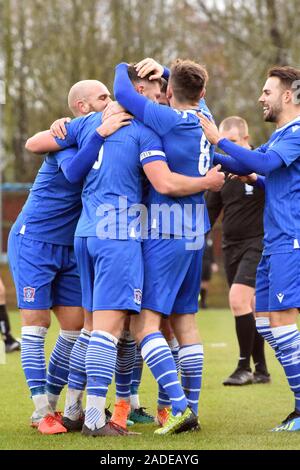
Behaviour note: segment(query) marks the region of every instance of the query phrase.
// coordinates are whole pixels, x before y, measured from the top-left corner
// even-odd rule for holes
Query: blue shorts
[[[164,315],[170,315],[171,313],[184,314],[196,313],[198,310],[198,300],[200,289],[203,249],[193,250],[186,250],[186,239],[161,239],[155,240],[151,239],[143,241],[143,250],[145,273],[142,308],[156,311]]]
[[[87,310],[91,312],[98,310],[131,310],[140,313],[143,283],[143,265],[141,243],[134,240],[112,240],[110,239],[102,240],[96,237],[75,237],[75,252],[79,269],[83,295],[83,307]]]
[[[296,248],[293,252],[268,255],[262,257],[257,269],[256,278],[256,312],[265,312],[280,311],[295,308],[300,308],[300,250]]]
[[[8,254],[9,262],[15,285],[18,305],[19,309],[40,310],[47,310],[55,306],[82,306],[80,281],[73,247],[37,241],[26,238],[21,234],[10,232],[8,242]]]

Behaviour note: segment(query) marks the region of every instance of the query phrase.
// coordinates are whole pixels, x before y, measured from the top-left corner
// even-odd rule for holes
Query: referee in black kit
[[[264,351],[264,341],[262,337],[256,330],[254,313],[255,304],[254,300],[256,269],[262,254],[264,194],[263,190],[242,182],[241,179],[232,179],[227,176],[226,181],[221,191],[217,193],[208,192],[207,197],[207,204],[211,225],[213,226],[222,210],[224,210],[222,223],[223,235],[222,245],[224,258],[224,264],[227,280],[230,288],[229,297],[229,304],[235,319],[237,337],[240,351],[240,355],[236,370],[222,383],[226,385],[239,386],[254,383],[270,383],[270,376],[267,369]],[[221,138],[226,138],[237,144],[250,149],[247,122],[242,118],[234,116],[224,119],[220,125]],[[253,374],[250,365],[251,355],[253,359],[255,369]]]

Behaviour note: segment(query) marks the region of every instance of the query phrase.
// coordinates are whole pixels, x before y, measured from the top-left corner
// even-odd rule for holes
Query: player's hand
[[[212,191],[217,192],[221,190],[224,184],[225,180],[225,173],[221,171],[221,166],[222,165],[218,164],[210,170],[207,173],[205,177],[207,182],[207,189]]]
[[[68,124],[71,120],[71,118],[67,117],[63,117],[65,118],[61,118],[53,122],[53,123],[50,127],[50,132],[53,137],[56,137],[61,139],[64,140],[66,135],[67,135],[67,131],[65,125],[66,121]]]
[[[257,179],[257,175],[258,174],[254,173],[244,176],[240,176],[233,174],[229,173],[228,176],[229,179],[237,179],[241,181],[242,183],[246,184],[253,185],[256,183]]]
[[[111,101],[105,108],[102,114],[102,120],[103,122],[111,116],[115,114],[121,113],[125,112],[125,109],[116,101]]]
[[[164,67],[152,58],[146,58],[136,64],[135,67],[139,77],[144,78],[147,74],[152,73],[152,74],[149,78],[149,80],[154,80],[158,79],[162,77],[164,71]]]
[[[217,145],[221,137],[218,129],[214,122],[210,120],[205,116],[201,113],[197,113],[197,114],[200,119],[201,126],[209,142],[214,145]]]
[[[122,127],[126,126],[131,124],[131,120],[133,119],[133,116],[128,113],[124,112],[123,112],[112,115],[108,118],[97,128],[97,133],[98,131],[99,135],[105,138],[112,134]]]

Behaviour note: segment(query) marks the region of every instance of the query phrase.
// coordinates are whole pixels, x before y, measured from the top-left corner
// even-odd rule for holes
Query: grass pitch
[[[222,386],[222,382],[233,370],[236,364],[237,346],[234,331],[234,322],[228,310],[207,310],[198,314],[198,321],[205,348],[203,383],[200,404],[200,419],[202,428],[201,432],[182,434],[169,437],[154,437],[153,433],[155,425],[136,425],[130,429],[143,433],[139,436],[123,438],[86,438],[77,433],[49,436],[43,436],[28,426],[33,407],[20,365],[20,353],[7,354],[7,365],[0,365],[1,400],[0,417],[0,449],[89,450],[133,450],[137,449],[154,450],[257,449],[300,449],[300,433],[271,433],[270,430],[282,420],[294,407],[293,397],[286,382],[283,372],[273,356],[272,351],[266,346],[267,359],[272,378],[271,384],[261,385],[251,385],[239,388]],[[141,402],[151,413],[155,414],[157,391],[157,386],[145,365],[140,392]],[[54,319],[48,334],[46,349],[49,356],[58,331],[58,325]],[[11,317],[14,335],[20,336],[20,321],[18,312],[12,312]],[[106,403],[114,404],[114,387],[112,387]],[[59,409],[63,409],[64,395],[61,396]]]

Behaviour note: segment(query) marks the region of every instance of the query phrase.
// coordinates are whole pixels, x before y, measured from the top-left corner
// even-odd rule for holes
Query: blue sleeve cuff
[[[260,175],[257,175],[257,180],[253,186],[259,189],[265,190],[265,177]]]

